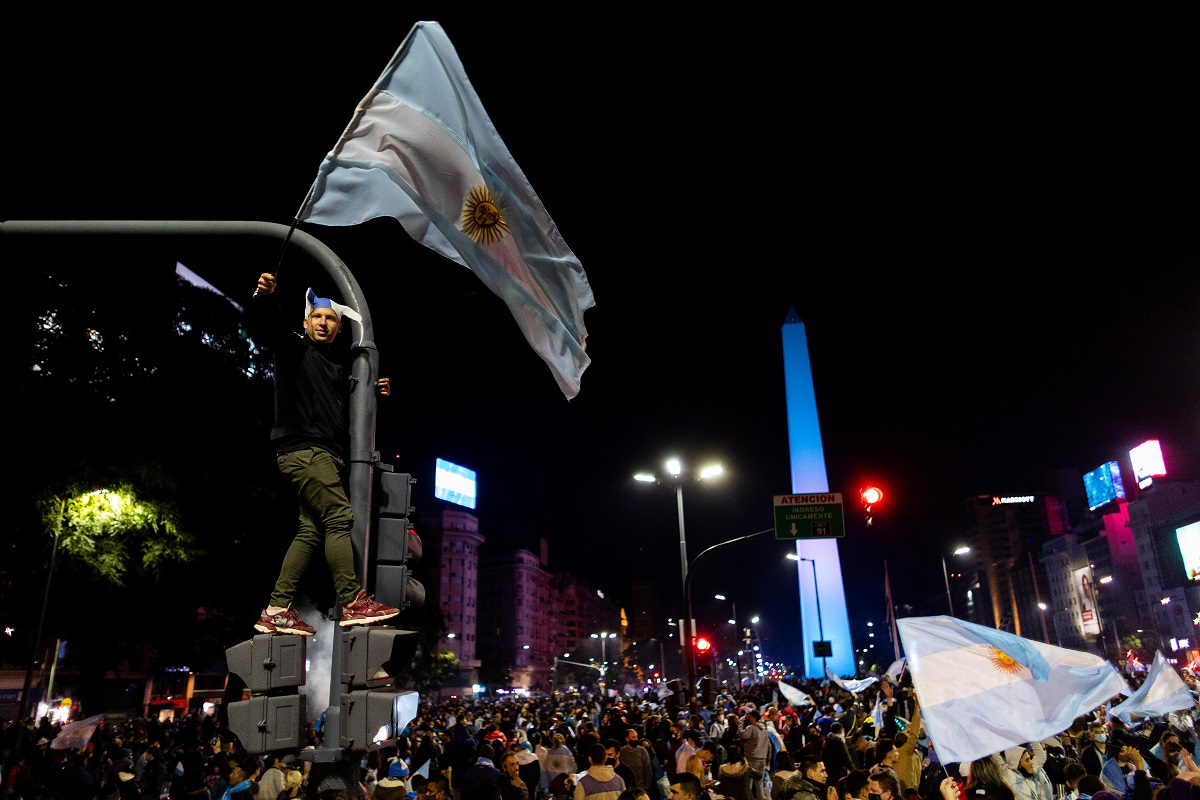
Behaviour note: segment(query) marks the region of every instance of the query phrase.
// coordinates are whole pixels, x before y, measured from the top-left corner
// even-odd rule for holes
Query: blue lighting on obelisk
[[[853,676],[856,670],[840,563],[837,539],[802,539],[796,541],[798,574],[804,659],[804,677],[823,678],[825,665],[838,676]],[[804,324],[793,309],[789,311],[782,327],[786,405],[793,494],[829,492],[829,487],[817,412],[813,380]],[[819,640],[821,633],[831,643],[832,657],[824,658],[813,656],[813,642]]]

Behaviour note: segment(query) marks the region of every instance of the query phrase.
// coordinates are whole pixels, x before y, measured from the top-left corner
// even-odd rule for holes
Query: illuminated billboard
[[[1167,475],[1159,439],[1150,439],[1129,451],[1133,473],[1139,485],[1143,488],[1155,477],[1161,477]]]
[[[476,475],[474,471],[437,457],[435,468],[435,489],[434,493],[436,498],[460,505],[474,510],[476,506]]]
[[[1184,569],[1188,579],[1194,582],[1200,581],[1200,521],[1176,529],[1176,536],[1183,562]]]
[[[1120,468],[1116,461],[1109,461],[1085,474],[1083,478],[1089,509],[1094,511],[1116,500],[1125,498],[1125,493],[1121,478]]]
[[[1079,604],[1082,629],[1085,634],[1100,634],[1100,627],[1096,609],[1094,587],[1090,567],[1085,567],[1074,570],[1074,588]]]

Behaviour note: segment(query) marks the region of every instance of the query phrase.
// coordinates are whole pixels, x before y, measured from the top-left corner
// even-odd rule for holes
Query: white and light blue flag
[[[1153,661],[1146,678],[1142,685],[1125,700],[1107,711],[1109,717],[1115,716],[1129,724],[1133,715],[1141,717],[1166,716],[1169,712],[1194,708],[1196,704],[1196,699],[1178,674],[1174,670],[1160,651],[1156,651]]]
[[[323,162],[297,219],[324,225],[347,226],[386,216],[397,219],[414,240],[473,271],[491,291],[503,299],[532,348],[548,365],[568,400],[578,394],[581,375],[591,361],[585,352],[584,312],[595,304],[586,274],[497,132],[467,76],[454,47],[438,22],[417,22],[371,90],[359,104],[346,130]]]
[[[104,719],[104,715],[98,715],[70,723],[61,728],[49,745],[51,750],[77,750],[85,748],[99,726],[100,722]]]
[[[874,676],[870,676],[862,679],[843,679],[835,674],[829,667],[825,667],[825,672],[827,679],[831,681],[841,688],[853,694],[856,694],[871,685],[878,682],[878,678]]]
[[[1029,640],[1016,635],[945,616],[899,619],[897,625],[924,722],[942,763],[965,762],[1033,741],[1040,741],[1067,730],[1076,718],[1089,713],[1118,695],[1130,693],[1127,684],[1113,666],[1098,656]]]
[[[900,677],[904,670],[905,662],[905,658],[901,657],[891,664],[885,674],[885,675],[893,684],[898,686],[900,682]]]
[[[791,706],[804,706],[812,704],[811,696],[804,692],[781,681],[778,682],[778,690]]]

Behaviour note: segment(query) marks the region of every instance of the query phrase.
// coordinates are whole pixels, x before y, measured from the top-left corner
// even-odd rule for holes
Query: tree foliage
[[[126,484],[67,496],[53,495],[42,503],[43,520],[58,540],[58,546],[63,553],[75,557],[95,571],[98,576],[117,585],[124,585],[126,572],[131,565],[139,565],[146,574],[157,576],[167,561],[186,562],[193,559],[192,537],[179,529],[176,509],[170,504],[160,505],[139,500],[132,486]]]

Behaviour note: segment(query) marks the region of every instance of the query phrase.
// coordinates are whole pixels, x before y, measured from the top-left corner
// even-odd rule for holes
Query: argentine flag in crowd
[[[905,658],[901,657],[892,663],[884,675],[894,684],[898,686],[900,682],[900,677],[904,669],[905,663]]]
[[[1169,664],[1161,651],[1156,651],[1154,659],[1146,679],[1138,689],[1128,698],[1108,711],[1108,717],[1116,716],[1128,724],[1134,714],[1140,717],[1157,716],[1166,716],[1169,712],[1193,708],[1196,704],[1195,698],[1182,679]]]
[[[852,694],[856,694],[866,688],[879,681],[877,677],[871,676],[861,679],[845,680],[838,676],[827,666],[825,672],[827,679]]]
[[[778,690],[784,697],[790,705],[797,706],[803,706],[812,704],[811,696],[804,692],[781,681],[778,682]]]
[[[1067,730],[1076,718],[1088,713],[1120,694],[1130,694],[1129,686],[1113,666],[1098,656],[1029,640],[1016,635],[945,616],[899,619],[897,625],[925,724],[942,763],[971,761],[1026,742],[1039,741]]]
[[[357,108],[349,125],[323,163],[296,220],[343,227],[386,216],[396,218],[414,240],[473,271],[491,291],[504,300],[530,345],[548,365],[568,400],[578,394],[581,375],[591,361],[584,351],[586,335],[582,314],[594,305],[592,290],[582,267],[500,137],[466,75],[456,51],[438,22],[418,22],[409,32],[383,73]]]

